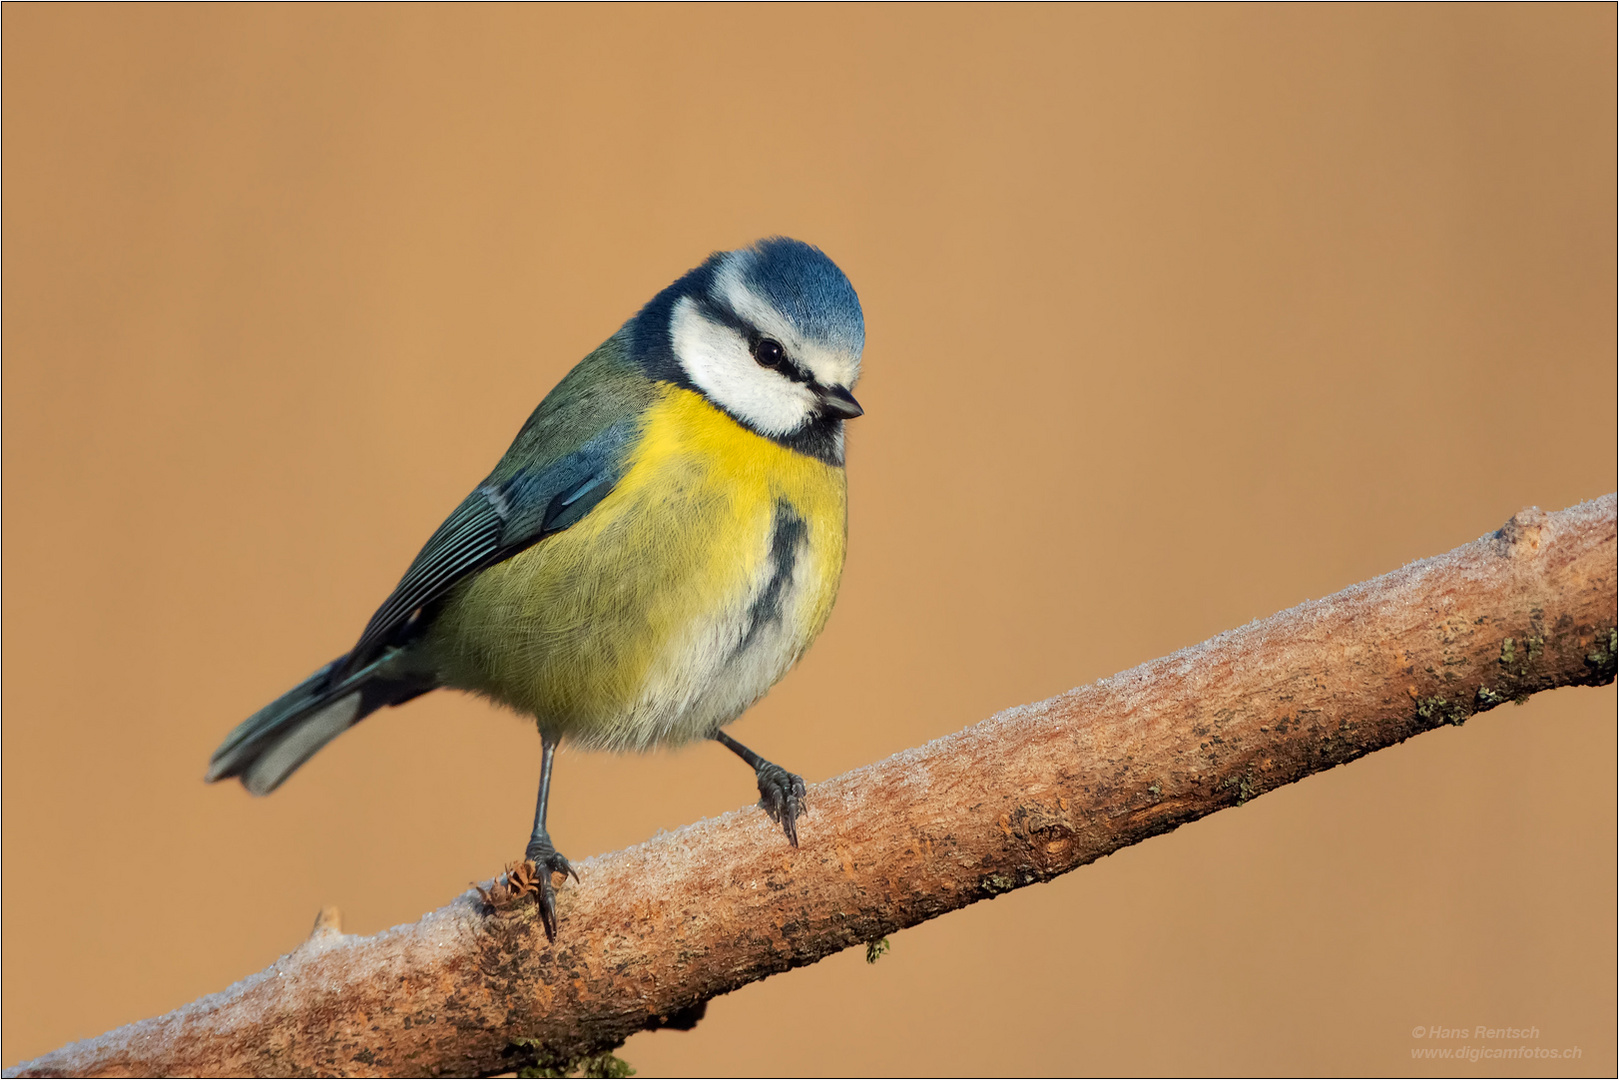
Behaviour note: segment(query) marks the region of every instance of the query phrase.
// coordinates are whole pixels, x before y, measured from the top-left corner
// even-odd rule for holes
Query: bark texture
[[[474,1075],[579,1062],[650,1026],[686,1026],[715,995],[1021,886],[1055,877],[1123,847],[1442,725],[1545,689],[1613,682],[1616,647],[1616,501],[1611,495],[1555,514],[1529,509],[1478,541],[1047,701],[1012,709],[955,734],[812,787],[801,847],[793,851],[759,809],[740,810],[578,865],[581,881],[560,891],[561,939],[548,946],[529,902],[494,914],[471,891],[421,920],[368,938],[343,935],[325,912],[308,941],[261,973],[175,1011],[61,1049],[8,1071],[9,1076],[282,1075]]]

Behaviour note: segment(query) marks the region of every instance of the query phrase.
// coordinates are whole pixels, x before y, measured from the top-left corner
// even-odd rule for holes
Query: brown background
[[[839,608],[806,662],[732,730],[767,755],[817,780],[1474,538],[1529,503],[1556,509],[1615,488],[1615,17],[1613,8],[115,8],[6,5],[4,16],[4,1063],[182,1003],[262,967],[301,940],[321,903],[340,904],[353,932],[412,920],[517,854],[526,836],[539,748],[531,727],[465,697],[439,694],[362,724],[267,801],[199,781],[210,751],[235,722],[345,647],[432,528],[494,461],[540,395],[656,290],[711,251],[780,231],[823,245],[861,290],[869,328],[863,419],[851,427],[851,553]],[[875,968],[852,952],[718,1000],[695,1032],[638,1035],[622,1052],[643,1074],[1197,1072],[1611,1075],[1615,1069],[1615,693],[1610,689],[1562,691],[1440,731],[1034,887],[901,934]],[[553,802],[554,836],[573,857],[612,850],[751,799],[748,772],[716,747],[627,759],[564,752]],[[1582,1048],[1575,1062],[1430,1066],[1411,1060],[1415,1026],[1536,1025],[1538,1048]]]

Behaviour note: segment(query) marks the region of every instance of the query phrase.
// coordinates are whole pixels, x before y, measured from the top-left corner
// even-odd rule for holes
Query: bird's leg
[[[573,876],[577,882],[578,876],[569,863],[554,847],[546,829],[546,814],[553,762],[557,742],[542,733],[542,765],[533,830],[525,852],[525,858],[533,862],[538,872],[537,899],[541,921],[549,940],[555,941],[557,926],[554,888],[551,877],[555,873]]]
[[[796,848],[798,844],[796,821],[805,808],[806,787],[802,778],[766,760],[721,731],[714,735],[715,740],[727,747],[755,769],[760,797],[760,805],[772,819],[781,825],[789,842]]]

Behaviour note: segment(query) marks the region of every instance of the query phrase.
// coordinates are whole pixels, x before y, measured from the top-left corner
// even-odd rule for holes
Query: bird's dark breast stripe
[[[747,628],[732,654],[733,658],[745,652],[754,642],[767,625],[780,623],[783,614],[782,605],[787,590],[791,583],[800,546],[808,532],[805,522],[787,501],[777,500],[771,536],[769,556],[772,568],[771,575],[765,586],[749,606]]]

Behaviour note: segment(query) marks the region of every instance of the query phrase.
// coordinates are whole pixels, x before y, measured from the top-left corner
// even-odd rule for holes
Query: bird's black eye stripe
[[[776,368],[782,365],[786,358],[784,350],[779,342],[767,337],[759,337],[752,343],[751,350],[754,359],[762,366],[769,368]]]
[[[797,366],[786,354],[784,347],[775,339],[766,336],[724,304],[717,302],[710,296],[696,300],[700,307],[708,317],[735,330],[748,341],[751,355],[762,366],[776,371],[793,382],[806,383],[811,381],[811,375]]]
[[[754,337],[749,347],[753,357],[760,366],[767,368],[795,383],[808,383],[812,381],[810,373],[802,369],[788,357],[783,346],[777,340],[762,336]]]

